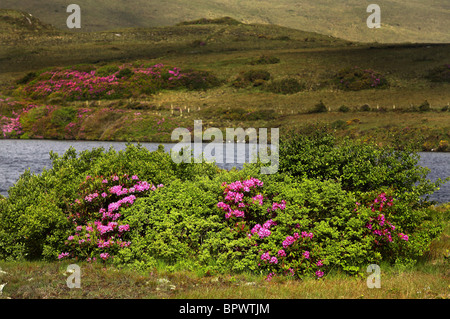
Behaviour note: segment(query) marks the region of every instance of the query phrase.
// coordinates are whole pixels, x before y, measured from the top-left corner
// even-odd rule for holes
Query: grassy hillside
[[[192,127],[194,119],[202,119],[205,127],[280,127],[283,132],[295,128],[307,132],[317,125],[326,126],[340,136],[365,137],[383,143],[390,143],[396,138],[406,142],[412,140],[422,150],[447,150],[450,139],[450,127],[448,67],[450,46],[445,44],[423,45],[358,44],[328,36],[276,26],[242,23],[229,18],[213,20],[190,21],[173,26],[86,33],[73,33],[41,28],[42,24],[35,22],[36,30],[21,27],[27,15],[17,13],[17,20],[8,19],[10,27],[19,31],[0,34],[0,56],[2,100],[0,106],[4,136],[27,138],[40,138],[106,140],[170,141],[170,132],[177,127]],[[42,91],[51,76],[60,76],[65,72],[74,72],[97,83],[102,76],[116,76],[121,68],[131,69],[127,77],[121,78],[117,85],[120,90],[110,95],[94,95],[86,91],[83,96],[76,97],[64,88],[53,88],[51,95]],[[205,72],[218,81],[214,85],[182,81],[172,85],[169,81],[156,83],[141,79],[138,74],[158,64],[164,65],[163,73],[176,68],[195,76]],[[340,76],[344,69],[357,67],[366,78],[359,78],[351,72]],[[370,82],[376,79],[386,81],[386,86]],[[349,81],[353,83],[349,87],[343,86]]]
[[[306,0],[281,0],[276,2],[265,0],[210,0],[193,0],[188,2],[181,0],[138,0],[130,2],[115,0],[80,0],[76,3],[82,8],[82,31],[101,31],[121,28],[167,26],[183,21],[204,18],[216,18],[224,16],[231,16],[244,23],[255,23],[274,24],[301,30],[317,32],[353,41],[368,42],[449,42],[450,17],[450,8],[447,0],[424,1],[420,0],[403,1],[399,0],[383,0],[377,2],[381,9],[382,28],[378,29],[368,29],[365,22],[369,14],[365,11],[369,3],[356,0],[337,0],[333,1],[321,0],[311,2]],[[2,0],[2,7],[24,10],[61,29],[66,29],[66,14],[67,1],[59,0],[48,0],[43,3],[41,1],[25,0],[18,2],[14,0]]]

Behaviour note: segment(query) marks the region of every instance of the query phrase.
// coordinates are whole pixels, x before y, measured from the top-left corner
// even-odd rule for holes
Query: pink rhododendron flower
[[[279,250],[278,252],[278,256],[283,257],[287,256],[286,255],[286,254],[284,250]]]
[[[61,259],[66,257],[70,255],[69,254],[68,252],[64,252],[58,255],[58,259]]]

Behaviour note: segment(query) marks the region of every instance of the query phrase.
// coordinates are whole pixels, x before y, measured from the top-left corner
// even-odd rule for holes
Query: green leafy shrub
[[[77,115],[77,110],[73,107],[62,107],[64,108],[59,108],[52,112],[51,122],[52,124],[60,127],[64,127],[75,119]]]
[[[431,183],[426,179],[429,169],[418,166],[419,154],[408,147],[396,150],[393,146],[389,147],[380,147],[373,143],[347,138],[339,144],[334,136],[326,132],[319,131],[310,136],[302,135],[293,131],[288,134],[289,138],[281,138],[279,152],[280,162],[279,171],[299,177],[316,178],[323,180],[340,180],[343,188],[350,191],[360,191],[364,192],[377,190],[382,187],[393,187],[399,193],[409,192],[416,195],[417,201],[420,196],[434,192],[438,184]]]
[[[62,157],[51,152],[52,168],[44,171],[40,174],[31,174],[28,170],[23,174],[14,186],[9,189],[7,199],[1,201],[0,222],[0,259],[8,258],[37,259],[43,258],[53,259],[65,249],[64,242],[70,234],[72,225],[67,218],[70,206],[80,195],[80,186],[88,174],[92,176],[129,175],[136,174],[144,180],[149,180],[156,184],[167,184],[175,177],[185,178],[194,174],[204,174],[208,171],[197,167],[187,168],[173,162],[170,156],[162,149],[152,152],[144,148],[130,144],[124,151],[117,152],[113,149],[106,151],[102,148],[95,149],[77,154],[73,148],[69,149]]]
[[[186,70],[180,82],[182,87],[186,88],[189,90],[207,90],[207,89],[219,86],[223,82],[214,75],[207,71]]]
[[[10,190],[8,199],[0,199],[0,259],[45,259],[67,258],[111,260],[116,265],[150,270],[161,260],[171,269],[178,265],[207,272],[249,271],[267,274],[268,281],[275,275],[323,277],[331,268],[339,268],[351,273],[359,273],[369,264],[384,261],[392,263],[411,263],[424,255],[433,239],[442,231],[440,216],[420,200],[420,196],[434,190],[436,185],[425,181],[426,171],[416,166],[418,158],[407,149],[399,151],[351,140],[338,144],[332,136],[319,132],[315,138],[292,134],[280,143],[280,169],[276,175],[259,175],[261,163],[245,165],[243,170],[220,170],[211,164],[175,164],[162,147],[153,152],[131,144],[123,151],[95,149],[77,154],[72,148],[62,156],[51,154],[53,166],[37,176],[26,172]],[[144,181],[165,185],[152,193],[152,185]]]
[[[119,253],[117,262],[126,263],[145,268],[153,267],[157,260],[163,260],[170,266],[187,259],[196,260],[200,249],[201,243],[224,227],[220,217],[214,213],[214,208],[217,202],[217,190],[221,185],[215,185],[206,179],[196,181],[187,181],[175,180],[169,185],[161,189],[152,196],[137,200],[135,204],[124,212],[124,222],[130,225],[130,240],[132,244]]]

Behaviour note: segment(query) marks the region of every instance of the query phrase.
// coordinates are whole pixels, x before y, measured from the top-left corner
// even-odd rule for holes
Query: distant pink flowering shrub
[[[150,66],[141,66],[132,68],[131,66],[123,65],[117,68],[115,72],[107,74],[94,70],[87,72],[74,69],[64,69],[58,68],[50,71],[42,72],[37,78],[30,82],[25,84],[22,89],[25,94],[35,99],[41,99],[46,98],[51,95],[62,97],[68,100],[86,100],[109,99],[118,99],[136,94],[152,94],[162,89],[171,89],[186,88],[191,90],[208,88],[218,84],[218,80],[212,75],[207,72],[190,70],[184,71],[176,67],[167,66],[160,63]]]
[[[4,138],[20,136],[24,133],[22,127],[21,120],[22,116],[26,115],[31,109],[38,107],[38,105],[33,104],[29,104],[20,110],[12,111],[12,115],[11,117],[0,114],[0,130],[3,137]],[[13,105],[17,103],[11,100],[8,104]]]

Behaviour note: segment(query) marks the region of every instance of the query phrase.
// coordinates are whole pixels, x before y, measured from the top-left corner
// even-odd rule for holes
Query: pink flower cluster
[[[383,239],[386,242],[393,242],[392,231],[394,231],[396,228],[391,222],[387,220],[385,216],[382,212],[384,208],[393,206],[393,198],[391,197],[387,198],[385,193],[382,193],[377,196],[369,206],[372,212],[378,211],[380,213],[375,217],[370,217],[369,221],[365,227],[369,230],[375,235],[380,238],[375,239],[375,243],[380,246]],[[399,232],[399,238],[408,241],[409,237]],[[356,203],[358,207],[361,204]]]
[[[81,250],[92,254],[96,249],[105,250],[100,255],[101,260],[106,260],[113,257],[113,252],[119,249],[130,246],[131,242],[121,240],[124,233],[129,232],[131,227],[127,224],[121,224],[120,219],[121,215],[119,211],[121,207],[132,205],[139,194],[148,190],[155,190],[163,186],[162,184],[155,186],[145,181],[139,181],[138,177],[134,175],[130,178],[124,174],[123,178],[128,186],[128,189],[122,184],[108,186],[108,179],[88,176],[83,184],[90,190],[89,184],[98,185],[102,185],[99,190],[93,192],[85,196],[83,201],[76,199],[74,204],[72,204],[75,210],[80,210],[84,207],[86,211],[76,213],[70,216],[73,220],[75,227],[75,234],[68,237],[66,243],[73,248],[72,255],[77,254]],[[86,216],[90,216],[90,211],[94,205],[100,206],[98,213],[92,215],[96,220],[86,220]],[[116,175],[110,177],[111,181],[118,183],[121,178]],[[60,259],[70,256],[69,252],[64,252],[57,257]],[[86,223],[82,226],[78,223]],[[90,257],[89,260],[95,260]]]
[[[263,205],[264,196],[260,193],[250,197],[250,200],[246,200],[246,195],[251,196],[250,192],[259,190],[257,189],[263,186],[263,182],[253,177],[243,181],[236,181],[229,184],[225,183],[221,184],[224,188],[224,202],[218,202],[217,207],[225,211],[225,217],[228,219],[233,216],[243,218],[245,218],[245,208],[254,204]],[[278,209],[284,210],[286,206],[284,199],[280,203],[274,202],[271,208],[266,209],[268,212],[277,210]]]
[[[123,86],[116,77],[116,73],[105,77],[100,76],[96,76],[95,71],[87,72],[82,72],[75,70],[59,70],[48,71],[41,74],[39,80],[30,84],[25,87],[25,92],[34,98],[44,98],[53,93],[56,92],[69,99],[75,100],[94,99],[104,98],[116,91],[123,89]]]
[[[278,262],[278,261],[277,257],[273,256],[271,257],[269,254],[269,252],[266,252],[261,255],[261,260],[266,261],[267,261],[271,264],[277,264]]]
[[[267,237],[271,235],[271,231],[269,230],[271,226],[275,226],[277,224],[271,219],[270,219],[261,226],[260,224],[256,224],[251,230],[251,233],[252,235],[256,233],[259,237],[259,238],[263,238]]]
[[[23,134],[23,130],[22,125],[20,121],[22,117],[28,113],[32,109],[39,106],[34,104],[30,104],[18,111],[12,111],[12,117],[8,117],[1,114],[0,121],[0,130],[4,138],[10,137],[12,134],[19,135]],[[7,103],[9,106],[13,107],[18,103],[14,101],[11,101]],[[9,101],[7,99],[3,100],[1,101]]]
[[[284,241],[282,243],[283,248],[286,248],[290,246],[296,242],[300,237],[312,239],[314,235],[313,234],[312,232],[308,232],[304,231],[301,233],[301,237],[299,233],[295,232],[293,236],[289,236],[289,234]]]

